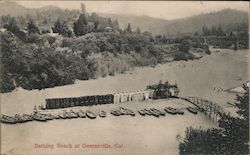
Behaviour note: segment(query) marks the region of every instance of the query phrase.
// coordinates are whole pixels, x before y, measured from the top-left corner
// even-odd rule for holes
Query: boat
[[[47,120],[52,120],[56,118],[51,114],[42,114],[43,117]]]
[[[96,114],[93,112],[89,110],[86,111],[86,116],[91,119],[95,119],[96,118]]]
[[[171,107],[168,107],[164,108],[165,111],[170,114],[177,114],[178,113],[177,109]]]
[[[53,117],[56,119],[60,119],[60,116],[57,114],[53,114]]]
[[[159,112],[161,116],[165,116],[166,113],[162,110],[159,110]]]
[[[73,118],[71,114],[68,112],[64,111],[63,114],[64,114],[66,118],[70,119]]]
[[[15,117],[17,123],[23,123],[27,121],[20,115],[16,114]]]
[[[160,116],[159,110],[158,112],[157,109],[151,108],[150,110],[153,116],[158,117]]]
[[[79,110],[78,114],[77,112],[78,116],[78,117],[83,118],[87,117],[86,116],[86,114],[83,110]]]
[[[120,107],[118,111],[121,112],[121,115],[128,115],[135,116],[135,114],[132,110],[121,107]]]
[[[23,113],[23,117],[25,121],[32,121],[33,120],[33,116],[32,115],[24,114]]]
[[[11,124],[16,124],[17,122],[15,118],[10,116],[4,115],[2,113],[1,117],[1,121],[2,123]]]
[[[44,114],[35,113],[33,116],[33,119],[37,121],[39,121],[46,122],[47,120],[45,116],[44,115]]]
[[[76,112],[72,110],[70,110],[70,114],[72,118],[78,118],[78,116],[77,112]]]
[[[129,115],[129,113],[128,109],[121,107],[117,110],[122,114],[120,115]]]
[[[129,115],[134,116],[136,115],[134,111],[130,110],[129,111]]]
[[[184,113],[185,112],[179,109],[176,109],[177,113],[178,114],[183,115]]]
[[[151,110],[149,110],[145,108],[144,110],[146,115],[147,115],[151,116],[152,114]]]
[[[199,113],[198,112],[196,108],[191,107],[187,107],[187,110],[192,113],[195,114]]]
[[[159,114],[159,115],[164,116],[165,116],[165,112],[161,110],[155,108],[151,108]]]
[[[111,109],[110,113],[115,116],[119,116],[124,114],[120,111],[116,109],[112,110]]]
[[[138,112],[141,116],[145,116],[146,114],[144,109],[140,110],[138,110]]]
[[[65,113],[59,113],[58,116],[63,119],[66,119],[67,117]]]
[[[102,110],[100,111],[99,111],[98,115],[101,117],[106,117],[106,112]]]

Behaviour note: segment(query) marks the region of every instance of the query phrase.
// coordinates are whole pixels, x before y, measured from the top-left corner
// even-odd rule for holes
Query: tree
[[[7,26],[6,24],[6,28],[8,32],[9,30],[11,32],[19,38],[19,39],[24,40],[26,39],[26,36],[24,32],[20,30],[19,26],[18,26],[15,18],[13,18],[15,17],[11,18],[8,24]]]
[[[28,32],[29,34],[34,33],[40,34],[40,31],[38,27],[34,24],[33,20],[30,20],[29,24],[28,22],[28,26],[27,29],[28,27]]]
[[[126,32],[131,33],[132,32],[131,25],[130,23],[129,23],[126,29]]]
[[[63,21],[59,18],[58,18],[54,25],[54,27],[52,27],[52,29],[54,33],[58,33],[63,36],[68,37],[72,37],[72,32],[69,28],[66,21]]]
[[[188,53],[190,49],[190,42],[189,44],[188,40],[183,40],[179,46],[179,51],[186,53]]]
[[[243,87],[243,88],[245,91],[245,93],[241,96],[242,95],[237,95],[236,102],[237,103],[235,103],[239,110],[236,112],[245,119],[243,120],[246,120],[248,123],[249,121],[249,87],[244,84]]]
[[[14,34],[18,34],[20,31],[20,30],[19,26],[18,26],[15,18],[11,18],[6,28],[8,28],[6,29]]]
[[[180,154],[226,154],[224,155],[231,154],[249,154],[249,144],[248,146],[249,138],[249,89],[247,86],[243,86],[246,92],[242,95],[237,95],[235,105],[239,108],[237,112],[242,118],[237,117],[233,117],[229,115],[225,114],[221,114],[221,118],[219,121],[219,127],[222,129],[208,129],[208,130],[188,128],[186,131],[186,135],[184,141],[180,143],[179,147],[180,151]]]
[[[88,32],[88,28],[87,23],[88,25],[87,19],[85,14],[81,14],[78,19],[74,24],[74,32],[76,36],[80,36],[86,34]]]

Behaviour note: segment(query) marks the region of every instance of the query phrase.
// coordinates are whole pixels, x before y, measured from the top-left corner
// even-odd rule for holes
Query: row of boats
[[[72,110],[68,111],[64,110],[65,111],[55,114],[45,113],[41,113],[36,111],[32,114],[26,114],[20,115],[16,114],[14,117],[1,114],[1,123],[11,124],[22,123],[32,121],[40,121],[44,122],[55,119],[64,119],[81,118],[85,118],[94,119],[98,116],[102,118],[106,117],[107,115],[106,111],[101,110],[97,113],[93,112],[89,110],[83,111],[84,110],[80,109],[77,111]],[[168,113],[174,115],[178,114],[183,115],[185,111],[175,108],[169,107],[165,107],[164,110],[160,110],[155,108],[145,108],[137,111],[142,116],[153,116],[157,117],[164,116]],[[136,112],[132,110],[123,107],[119,107],[119,108],[110,110],[110,114],[111,114],[115,116],[128,115],[132,116],[136,116]],[[192,107],[187,107],[188,111],[194,114],[198,113],[197,109]]]
[[[165,116],[167,113],[173,115],[184,115],[184,111],[176,108],[168,107],[166,107],[162,110],[161,110],[154,108],[148,108],[150,109],[145,108],[138,111],[138,113],[142,116],[147,116],[145,115],[158,117],[162,116]],[[191,107],[187,107],[187,110],[192,113],[195,114],[199,113],[197,112],[199,111],[195,108]]]
[[[32,114],[27,114],[19,115],[17,113],[14,117],[1,114],[1,121],[2,123],[11,124],[22,123],[32,121],[40,121],[44,122],[55,119],[63,119],[82,118],[86,118],[95,119],[97,116],[97,114],[89,110],[85,111],[84,111],[81,109],[77,112],[73,110],[68,111],[64,110],[63,112],[55,114],[45,113],[40,113],[36,111]],[[106,117],[106,112],[101,110],[98,114],[101,117]]]

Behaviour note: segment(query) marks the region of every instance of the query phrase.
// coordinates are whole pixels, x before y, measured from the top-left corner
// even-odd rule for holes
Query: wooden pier
[[[213,121],[213,122],[218,123],[219,119],[224,115],[230,115],[230,112],[225,109],[226,108],[221,107],[218,103],[197,97],[187,97],[183,98],[180,98],[187,101],[191,103],[197,107],[199,111],[203,113],[206,116]]]

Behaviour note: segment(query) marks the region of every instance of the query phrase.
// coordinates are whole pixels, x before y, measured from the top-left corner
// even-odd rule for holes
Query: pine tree
[[[53,28],[52,29],[54,33],[58,33],[63,36],[68,37],[72,37],[72,32],[69,28],[66,21],[62,21],[59,17],[58,19],[55,23]]]
[[[249,122],[249,89],[244,83],[243,87],[245,91],[245,93],[241,96],[242,95],[237,95],[236,102],[236,106],[240,109],[236,112],[241,116],[248,122]]]
[[[125,30],[129,33],[133,32],[132,31],[131,28],[131,24],[129,22],[127,29]]]
[[[40,30],[39,29],[34,23],[31,19],[30,22],[28,24],[28,32],[29,34],[34,33],[40,34]]]
[[[81,14],[78,19],[74,24],[74,32],[76,36],[80,36],[86,34],[88,32],[88,28],[87,23],[88,25],[87,19],[85,14]]]

